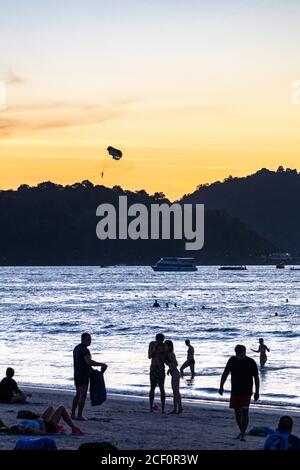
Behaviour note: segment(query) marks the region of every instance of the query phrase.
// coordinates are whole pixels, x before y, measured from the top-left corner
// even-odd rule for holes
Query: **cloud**
[[[5,111],[6,117],[0,120],[0,137],[8,137],[17,132],[24,131],[35,131],[88,125],[101,123],[115,118],[120,115],[120,110],[97,105],[83,105],[72,103],[60,103],[60,104],[48,102],[47,104],[37,104],[37,106],[12,107]]]

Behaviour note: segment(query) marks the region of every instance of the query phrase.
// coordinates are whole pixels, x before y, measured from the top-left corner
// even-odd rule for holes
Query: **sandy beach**
[[[209,403],[197,401],[196,403],[183,402],[184,412],[180,415],[171,415],[167,414],[172,410],[171,400],[167,401],[167,412],[164,416],[160,412],[148,413],[148,401],[144,398],[109,395],[107,401],[100,407],[91,408],[89,398],[85,410],[86,421],[80,423],[80,428],[87,434],[83,437],[71,436],[68,428],[66,435],[54,436],[58,449],[76,450],[82,443],[106,441],[111,443],[121,450],[157,449],[166,450],[184,449],[189,450],[258,450],[262,448],[264,438],[260,437],[247,436],[245,443],[232,438],[237,434],[237,430],[232,410],[224,403]],[[13,425],[16,421],[16,414],[21,409],[26,409],[40,413],[49,405],[58,406],[63,405],[70,411],[72,399],[72,393],[67,391],[32,388],[23,389],[33,394],[26,405],[20,405],[0,404],[0,418],[8,425]],[[295,424],[293,432],[300,435],[300,412],[275,408],[263,408],[253,404],[250,414],[250,423],[249,428],[261,425],[275,427],[280,415],[287,414],[292,416]],[[19,436],[0,435],[0,450],[12,450]]]

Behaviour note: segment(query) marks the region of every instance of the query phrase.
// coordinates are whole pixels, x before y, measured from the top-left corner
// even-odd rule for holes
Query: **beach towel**
[[[98,406],[102,404],[106,399],[106,390],[103,371],[97,371],[99,370],[92,369],[90,375],[90,393],[91,405],[94,406]]]
[[[21,451],[42,451],[57,450],[57,447],[54,440],[50,438],[45,437],[37,438],[23,437],[18,440],[14,449],[14,450]]]

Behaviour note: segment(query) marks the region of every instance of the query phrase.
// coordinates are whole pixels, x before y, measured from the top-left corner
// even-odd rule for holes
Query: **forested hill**
[[[48,182],[42,183],[35,187],[23,185],[17,190],[0,191],[0,265],[92,265],[121,263],[132,264],[149,264],[155,262],[160,256],[195,256],[200,263],[256,263],[256,257],[273,251],[275,246],[246,225],[223,211],[217,210],[205,210],[205,245],[203,250],[187,252],[184,248],[184,242],[176,240],[112,240],[100,241],[96,236],[96,226],[99,219],[96,215],[96,209],[100,203],[110,203],[117,207],[119,195],[128,195],[128,204],[143,203],[148,207],[153,203],[169,202],[161,192],[151,196],[142,190],[135,192],[125,191],[117,186],[111,189],[103,186],[95,186],[88,181],[67,186],[63,186]]]
[[[279,167],[277,171],[262,169],[250,176],[239,178],[230,177],[223,181],[207,185],[200,185],[194,193],[182,197],[182,202],[188,203],[204,203],[207,209],[225,210],[228,214],[251,226],[253,230],[283,249],[295,252],[300,252],[300,214],[299,210],[300,194],[300,174],[295,170]]]

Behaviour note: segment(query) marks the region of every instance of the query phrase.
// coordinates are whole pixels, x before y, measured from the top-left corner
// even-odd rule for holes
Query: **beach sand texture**
[[[106,441],[111,443],[121,450],[157,449],[164,450],[184,449],[189,450],[258,450],[262,448],[265,439],[261,437],[246,436],[246,442],[241,442],[232,438],[238,434],[234,418],[233,411],[229,409],[227,404],[215,403],[183,403],[184,411],[181,415],[171,415],[167,414],[172,410],[172,403],[168,399],[165,416],[159,412],[149,413],[148,401],[146,399],[121,396],[108,396],[107,401],[100,407],[91,408],[89,398],[84,413],[88,421],[76,423],[87,434],[82,437],[72,436],[68,427],[66,435],[54,436],[58,449],[76,450],[82,443]],[[67,391],[59,391],[33,388],[25,391],[32,392],[32,397],[26,405],[20,405],[0,404],[0,418],[8,425],[13,425],[16,421],[17,412],[22,408],[41,413],[48,405],[56,406],[63,405],[70,411],[73,394]],[[294,433],[300,435],[300,412],[274,408],[267,409],[254,405],[250,411],[250,421],[249,428],[259,425],[275,427],[281,414],[290,414],[294,420]],[[12,450],[20,436],[0,435],[0,450]]]

